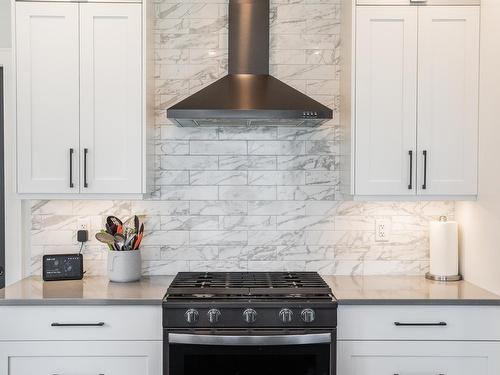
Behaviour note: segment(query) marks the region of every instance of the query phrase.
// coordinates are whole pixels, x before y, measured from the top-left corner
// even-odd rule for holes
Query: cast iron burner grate
[[[167,298],[216,298],[220,299],[249,298],[253,299],[260,298],[270,298],[274,299],[287,298],[331,298],[331,290],[318,273],[314,272],[180,272],[174,279],[167,292]]]

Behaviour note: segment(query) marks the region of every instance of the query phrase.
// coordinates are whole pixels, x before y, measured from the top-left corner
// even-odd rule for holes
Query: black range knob
[[[284,308],[280,310],[279,315],[279,319],[284,323],[289,323],[292,321],[293,313],[290,309],[286,308]]]
[[[220,318],[221,314],[220,310],[213,308],[215,309],[211,309],[207,312],[207,316],[210,323],[214,324],[218,322]]]
[[[257,317],[257,312],[253,309],[249,308],[243,311],[243,318],[246,323],[250,324],[255,322]]]
[[[312,323],[315,319],[315,313],[313,309],[308,308],[301,310],[301,319],[306,323]]]
[[[197,310],[195,309],[188,309],[185,313],[185,318],[188,323],[193,324],[197,322],[199,318],[199,314]]]

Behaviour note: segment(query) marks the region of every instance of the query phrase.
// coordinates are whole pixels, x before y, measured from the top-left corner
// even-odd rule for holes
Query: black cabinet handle
[[[393,323],[396,326],[447,326],[447,323],[442,321],[443,322],[425,323],[411,323],[397,322],[397,321]]]
[[[88,187],[87,176],[87,162],[88,148],[84,148],[84,188],[86,188]]]
[[[74,187],[73,180],[73,156],[74,150],[75,149],[71,148],[69,150],[69,187],[72,188]]]
[[[53,327],[102,327],[106,324],[104,322],[90,323],[62,323],[54,322],[50,324]]]
[[[408,188],[410,190],[412,190],[412,184],[413,166],[413,153],[411,149],[409,152],[408,150],[410,165],[409,172],[410,178]]]
[[[427,187],[426,181],[427,175],[427,150],[425,150],[423,151],[424,163],[424,177],[423,175],[424,180],[423,182],[422,189],[424,189],[424,191]]]

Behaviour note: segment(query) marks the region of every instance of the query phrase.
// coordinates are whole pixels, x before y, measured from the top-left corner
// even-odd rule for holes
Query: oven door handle
[[[195,334],[173,333],[168,333],[168,343],[177,344],[209,345],[232,346],[258,346],[299,345],[312,344],[331,343],[331,333],[304,334],[302,335],[261,335],[251,336],[247,335],[243,336],[236,335],[217,335]]]

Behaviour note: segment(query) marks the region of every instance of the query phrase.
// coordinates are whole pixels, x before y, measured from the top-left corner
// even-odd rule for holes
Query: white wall
[[[498,42],[498,35],[500,35],[500,2],[496,0],[482,0],[481,56],[480,129],[479,137],[480,141],[479,152],[479,194],[477,202],[461,202],[456,204],[456,217],[461,226],[460,234],[461,238],[461,272],[467,280],[494,292],[500,293],[500,170],[499,166],[500,152],[500,50]]]
[[[0,48],[11,48],[10,21],[11,14],[10,7],[10,0],[0,0]]]

